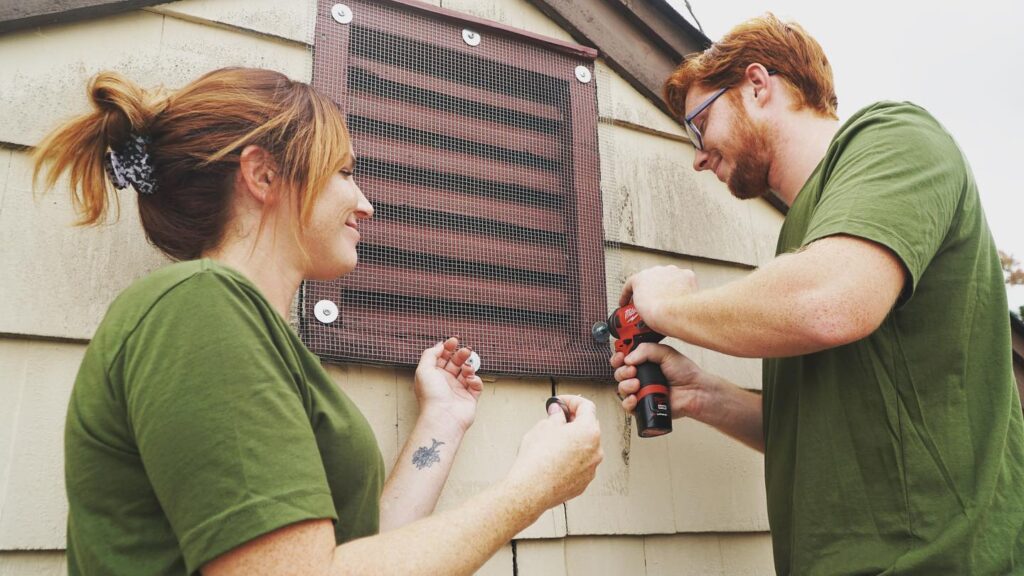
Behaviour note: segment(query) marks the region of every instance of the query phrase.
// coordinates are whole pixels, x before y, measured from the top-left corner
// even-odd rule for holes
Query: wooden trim
[[[111,15],[130,10],[166,3],[166,0],[6,0],[0,4],[0,35],[23,29],[65,23]]]
[[[695,31],[662,0],[529,0],[579,41],[596,47],[612,69],[628,81],[649,99],[671,116],[671,112],[662,98],[663,83],[688,53],[700,51],[710,45],[710,41],[700,33]],[[671,26],[655,17],[659,14],[666,17],[673,13],[684,25],[677,21]]]
[[[433,16],[440,16],[447,21],[458,21],[471,25],[476,32],[489,31],[505,35],[511,35],[517,41],[523,41],[575,57],[594,59],[598,56],[598,51],[593,48],[559,40],[513,27],[493,21],[475,17],[464,13],[412,0],[388,0],[392,3],[402,5],[412,10]]]

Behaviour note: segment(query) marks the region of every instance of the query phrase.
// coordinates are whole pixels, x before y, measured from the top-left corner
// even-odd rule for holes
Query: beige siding
[[[65,555],[62,551],[34,551],[30,552],[8,552],[0,553],[0,576],[66,576],[68,572]]]
[[[139,11],[106,18],[3,35],[0,41],[0,109],[20,112],[0,116],[0,142],[34,146],[58,121],[88,110],[85,86],[91,76],[102,70],[118,70],[143,86],[179,86],[212,69],[232,65],[274,68],[298,80],[308,80],[311,74],[310,53],[304,46],[259,36],[192,23],[150,12]]]
[[[619,537],[617,538],[570,538],[565,543],[565,563],[567,576],[586,576],[599,574],[616,575],[626,575],[645,574],[644,537]]]
[[[614,170],[615,188],[604,190],[604,200],[620,212],[617,228],[607,231],[609,238],[633,246],[724,261],[753,265],[757,263],[757,253],[750,232],[749,206],[724,191],[714,176],[705,172],[695,173],[692,169],[693,148],[688,144],[616,125],[602,124],[599,129],[603,147],[601,160]]]
[[[291,0],[283,2],[279,0],[181,0],[147,9],[153,12],[171,15],[179,19],[220,26],[267,35],[303,44],[310,44],[316,6],[313,2]]]
[[[696,535],[652,536],[645,539],[645,552],[647,563],[646,576],[774,576],[770,538],[765,534],[700,534]]]
[[[516,542],[516,565],[518,569],[517,576],[567,576],[565,545],[566,539],[559,540],[520,540]]]
[[[667,137],[682,141],[687,138],[685,132],[681,126],[640,93],[624,79],[613,71],[602,59],[598,59],[596,66],[596,77],[598,84],[599,114],[602,119],[628,124],[637,130],[663,134]]]
[[[0,414],[0,475],[0,550],[19,549],[61,549],[65,544],[66,503],[63,474],[63,423],[72,384],[84,351],[83,345],[35,342],[0,338],[0,398],[4,399]]]
[[[27,152],[16,151],[12,154],[0,211],[0,269],[7,271],[0,301],[0,333],[82,339],[90,338],[113,297],[135,279],[164,264],[168,261],[146,242],[136,211],[136,199],[131,192],[120,194],[122,217],[117,225],[94,228],[72,227],[75,217],[65,182],[46,195],[33,196],[30,157]]]
[[[779,211],[764,200],[747,201],[750,210],[751,224],[748,232],[754,240],[758,265],[765,264],[774,258],[777,243],[783,217]]]
[[[766,534],[723,534],[680,534],[660,536],[632,537],[571,536],[562,540],[549,541],[519,540],[516,546],[516,560],[519,576],[627,575],[634,576],[773,576],[770,540]]]
[[[112,298],[130,282],[167,262],[143,238],[132,194],[122,194],[122,219],[114,225],[87,229],[69,227],[74,218],[64,182],[49,195],[33,198],[28,151],[0,147],[0,318],[0,564],[0,575],[64,574],[66,504],[64,497],[61,438],[68,394],[85,345],[46,340],[88,341]],[[672,436],[640,440],[619,407],[612,383],[557,381],[558,392],[583,394],[597,402],[606,458],[592,487],[582,496],[547,512],[519,536],[515,549],[506,545],[478,573],[553,576],[592,574],[771,574],[760,455],[695,422],[679,421]],[[303,0],[185,0],[116,16],[0,36],[0,109],[18,111],[0,116],[0,145],[33,146],[61,120],[87,109],[84,82],[98,70],[116,69],[143,85],[177,87],[207,70],[231,64],[275,68],[296,79],[309,80],[311,60],[308,44],[313,3]],[[710,175],[692,172],[692,151],[679,126],[599,60],[597,74],[605,200],[622,213],[607,235],[624,247],[609,250],[609,299],[613,302],[626,276],[647,266],[670,263],[695,269],[702,287],[710,287],[739,278],[772,257],[781,216],[763,201],[739,202]],[[487,382],[476,423],[465,440],[438,508],[450,509],[503,476],[513,462],[523,433],[542,417],[550,380],[500,378]],[[411,370],[357,365],[329,366],[330,374],[363,410],[376,434],[389,470],[418,413]],[[563,40],[572,38],[526,0],[431,0],[435,4]],[[760,389],[760,360],[732,358],[678,342],[669,342],[707,368],[749,389]]]
[[[593,385],[559,381],[558,393],[579,394],[597,403],[605,458],[594,481],[583,495],[566,503],[569,535],[594,534],[666,534],[682,532],[729,531],[764,531],[768,529],[762,471],[764,459],[760,454],[693,420],[676,420],[672,433],[663,437],[642,439],[637,436],[634,422],[623,415],[612,385]]]

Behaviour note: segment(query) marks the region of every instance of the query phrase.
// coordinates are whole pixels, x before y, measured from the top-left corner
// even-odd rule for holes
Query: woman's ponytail
[[[80,218],[78,224],[95,224],[103,221],[107,213],[111,190],[105,165],[105,159],[109,149],[120,149],[134,138],[145,135],[152,121],[165,105],[165,100],[160,95],[149,93],[115,72],[103,72],[92,78],[88,91],[93,110],[68,122],[47,136],[36,148],[33,154],[33,181],[37,182],[41,174],[45,172],[44,183],[46,189],[52,188],[63,173],[69,174],[72,199]]]

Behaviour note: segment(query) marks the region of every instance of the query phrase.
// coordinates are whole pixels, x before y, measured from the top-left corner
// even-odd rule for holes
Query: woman
[[[115,299],[88,348],[71,397],[65,435],[66,479],[69,502],[68,557],[71,574],[469,574],[545,510],[584,491],[601,459],[594,404],[576,397],[565,397],[572,415],[568,423],[557,406],[525,436],[509,476],[455,510],[430,516],[465,431],[473,421],[483,383],[466,361],[470,353],[453,337],[423,352],[414,380],[421,413],[390,477],[385,481],[380,453],[366,421],[284,322],[300,280],[337,278],[356,266],[359,221],[372,217],[373,209],[352,179],[355,161],[341,112],[313,88],[268,70],[222,68],[167,96],[145,91],[115,73],[99,73],[88,88],[94,110],[60,127],[36,148],[35,169],[50,188],[64,172],[69,172],[73,197],[86,225],[102,221],[108,212],[108,180],[118,189],[135,188],[147,239],[177,262],[138,281]],[[431,458],[412,458],[417,448],[430,451]]]

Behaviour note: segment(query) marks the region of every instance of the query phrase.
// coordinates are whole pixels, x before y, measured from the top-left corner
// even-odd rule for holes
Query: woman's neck
[[[237,271],[253,282],[283,319],[288,320],[291,303],[303,278],[303,273],[284,252],[284,247],[267,238],[266,229],[257,238],[247,242],[246,239],[225,242],[220,246],[203,253],[203,257],[207,257]]]

